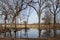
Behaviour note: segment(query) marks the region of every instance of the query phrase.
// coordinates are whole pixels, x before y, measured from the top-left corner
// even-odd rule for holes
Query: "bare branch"
[[[60,11],[60,7],[59,10],[58,9],[56,16]]]
[[[31,8],[35,8],[34,9],[37,13],[38,14],[37,10],[36,9],[36,8],[31,5],[28,4],[28,6],[33,7]]]
[[[54,14],[49,7],[49,11],[54,15]]]

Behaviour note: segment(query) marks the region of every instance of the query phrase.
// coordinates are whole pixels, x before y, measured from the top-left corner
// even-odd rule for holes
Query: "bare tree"
[[[6,21],[8,17],[8,13],[12,19],[11,18],[12,22],[12,23],[10,22],[12,26],[14,19],[15,21],[16,17],[17,16],[18,16],[21,11],[27,8],[27,6],[24,2],[24,0],[12,0],[13,1],[10,0],[5,0],[1,1],[2,3],[2,5],[0,5],[1,9],[2,7],[2,11],[3,13],[1,14],[5,15],[5,19],[4,17],[5,23],[5,29],[6,27]],[[12,3],[9,2],[11,1]],[[16,21],[15,24],[16,26]],[[16,28],[16,27],[15,26],[15,28]],[[10,32],[10,34],[11,34],[11,33]]]
[[[50,25],[52,22],[52,15],[49,11],[48,9],[45,13],[44,17],[42,19],[44,22],[44,24]],[[45,30],[48,31],[46,33],[49,38],[50,36],[51,30],[49,29],[51,28]],[[50,27],[51,26],[49,26],[49,27]]]
[[[41,17],[42,11],[43,9],[42,8],[43,6],[47,0],[37,0],[37,2],[32,1],[29,3],[28,4],[30,7],[34,8],[35,11],[35,10],[38,16],[38,22],[39,22],[38,26],[39,25],[39,37],[40,37],[40,32],[41,30],[40,30],[40,17]],[[36,9],[36,7],[33,5],[37,3],[38,5],[37,6],[38,6],[38,9]],[[31,3],[33,4],[32,6]],[[33,3],[34,3],[34,4]]]
[[[56,38],[56,32],[55,28],[56,20],[56,16],[60,11],[60,7],[59,0],[48,0],[45,7],[49,8],[49,11],[53,14],[54,18],[54,35]],[[51,9],[52,8],[54,9]]]
[[[6,8],[6,7],[2,1],[0,7],[1,7],[1,11],[2,13],[0,14],[6,16],[4,17],[5,23],[4,22],[5,26],[5,29],[6,29],[6,27],[8,16],[8,12]],[[6,32],[7,30],[5,30],[5,35],[6,38]]]
[[[52,23],[52,14],[48,11],[46,11],[44,17],[41,19],[44,20],[44,23],[50,25],[48,24]]]

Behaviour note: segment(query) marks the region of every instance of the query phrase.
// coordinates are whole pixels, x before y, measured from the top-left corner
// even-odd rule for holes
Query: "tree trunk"
[[[39,38],[40,36],[40,31],[41,33],[40,26],[40,15],[39,17],[39,25],[38,23],[39,29]]]
[[[56,21],[56,15],[54,13],[54,37],[56,37],[56,31],[55,27]]]
[[[5,21],[5,30],[4,28],[5,32],[5,36],[3,37],[6,37],[6,19]]]
[[[20,39],[22,35],[22,32],[20,30]],[[20,19],[20,28],[21,26],[21,17]],[[21,30],[21,28],[19,29]]]
[[[27,24],[28,26],[28,21],[29,17],[27,19]],[[28,31],[27,33],[27,39],[28,37]]]
[[[12,37],[11,32],[11,28],[12,26],[10,24],[10,37]]]
[[[38,15],[39,25],[39,38],[40,36],[41,31],[40,28],[40,16],[42,11],[41,10],[41,0],[39,0],[39,11]]]
[[[15,19],[15,39],[16,37],[16,17]]]
[[[29,37],[28,36],[27,31],[27,22],[25,20],[25,36]]]

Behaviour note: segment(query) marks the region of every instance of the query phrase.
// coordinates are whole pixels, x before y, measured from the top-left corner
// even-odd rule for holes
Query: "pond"
[[[17,38],[38,38],[39,36],[39,31],[40,30],[31,28],[27,30],[27,31],[26,33],[24,29],[23,29],[19,31],[16,31],[16,39]],[[45,34],[47,32],[45,31],[47,30],[43,29],[42,28],[40,37],[43,38],[50,37],[48,36],[52,37],[54,36],[53,29],[51,29],[51,33],[50,31],[49,35]],[[14,38],[15,36],[14,30],[13,28],[11,32],[12,38]],[[9,37],[10,37],[10,32],[6,32],[6,36]],[[4,37],[4,33],[1,33],[0,36],[1,37],[3,38]],[[60,34],[60,30],[56,30],[57,34]]]

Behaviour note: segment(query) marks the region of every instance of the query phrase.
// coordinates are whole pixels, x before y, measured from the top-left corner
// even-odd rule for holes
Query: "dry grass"
[[[45,28],[49,29],[47,28],[53,28],[54,25],[52,24],[48,24],[44,25],[46,24],[41,24],[40,27],[41,29]],[[27,27],[30,28],[39,28],[38,25],[39,24],[27,24]],[[18,24],[17,23],[16,28],[24,28],[26,26],[24,24],[20,24],[22,25]],[[60,29],[60,24],[55,24],[55,28],[58,29]],[[12,25],[12,27],[9,27],[11,26],[7,24],[6,27],[8,28],[15,28],[15,25]],[[2,25],[0,26],[4,28],[6,26]]]

